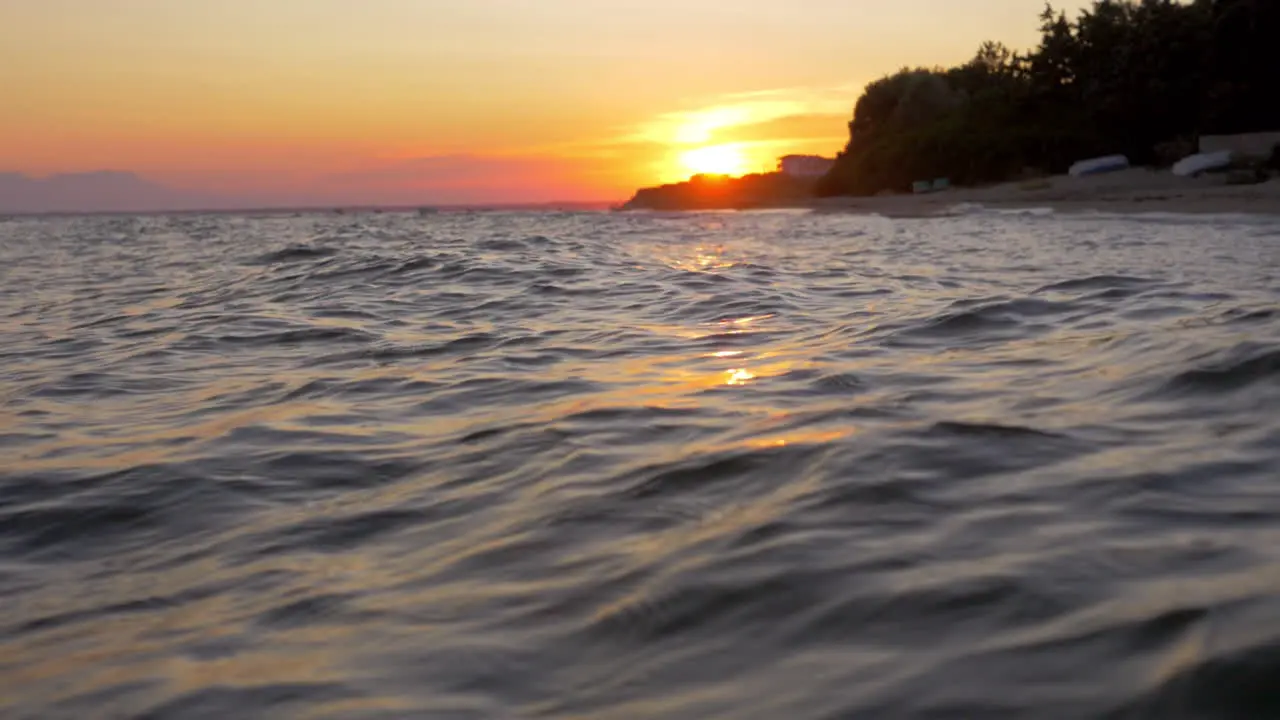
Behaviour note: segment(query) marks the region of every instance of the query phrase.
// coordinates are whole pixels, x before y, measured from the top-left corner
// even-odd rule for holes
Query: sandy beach
[[[1236,213],[1280,215],[1280,178],[1253,185],[1227,185],[1223,175],[1210,175],[1194,178],[1177,177],[1170,172],[1137,168],[1118,172],[1082,177],[1058,176],[1029,181],[1007,183],[979,188],[957,188],[930,194],[869,197],[841,197],[818,199],[807,205],[815,210],[872,213],[893,217],[929,216],[947,212],[960,204],[971,203],[997,209],[1050,208],[1059,212],[1086,212],[1231,214]]]

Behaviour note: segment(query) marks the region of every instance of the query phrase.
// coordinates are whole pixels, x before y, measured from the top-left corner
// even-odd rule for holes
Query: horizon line
[[[27,217],[75,217],[111,215],[116,216],[139,215],[155,216],[168,215],[232,214],[252,212],[271,213],[328,212],[336,213],[351,212],[417,212],[425,209],[439,212],[534,209],[555,209],[560,208],[590,210],[606,210],[621,206],[626,201],[616,200],[564,200],[560,201],[424,204],[356,204],[272,205],[211,208],[96,210],[32,210],[0,211],[0,219]]]

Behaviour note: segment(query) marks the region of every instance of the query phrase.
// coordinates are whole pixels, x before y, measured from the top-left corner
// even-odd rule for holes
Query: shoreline
[[[1031,181],[1013,182],[978,188],[956,188],[928,194],[867,197],[837,197],[814,199],[796,207],[817,211],[876,214],[888,217],[926,217],[942,215],[959,205],[972,204],[988,209],[1005,210],[1049,209],[1055,212],[1108,212],[1126,214],[1162,213],[1189,214],[1241,214],[1280,215],[1280,179],[1249,185],[1226,185],[1225,176],[1179,177],[1167,172],[1139,168],[1085,177],[1056,176]]]

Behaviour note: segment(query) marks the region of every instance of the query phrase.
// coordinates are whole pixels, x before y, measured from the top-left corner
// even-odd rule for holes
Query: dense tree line
[[[1018,53],[997,42],[985,42],[969,62],[954,68],[906,69],[871,83],[856,104],[848,144],[818,189],[820,194],[865,194],[909,188],[913,180],[948,177],[958,185],[998,181],[1033,172],[1061,172],[1076,159],[1120,152],[1139,164],[1167,163],[1194,149],[1198,135],[1280,130],[1280,0],[1099,0],[1073,20],[1047,4],[1040,18],[1041,43],[1029,52]]]
[[[766,173],[733,177],[714,175],[695,175],[685,182],[639,190],[621,209],[680,210],[705,209],[743,209],[775,206],[804,201],[813,197],[815,182],[809,179],[791,177],[782,173]]]

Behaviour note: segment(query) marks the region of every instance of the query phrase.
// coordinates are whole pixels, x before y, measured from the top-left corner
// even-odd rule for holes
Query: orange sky
[[[624,198],[637,186],[684,179],[695,169],[768,169],[785,152],[834,154],[843,144],[852,106],[864,83],[903,65],[959,62],[989,37],[1021,48],[1033,44],[1041,0],[793,0],[785,3],[697,0],[9,0],[0,4],[0,170],[36,175],[104,169],[130,170],[169,185],[265,198],[322,198],[391,203]]]

